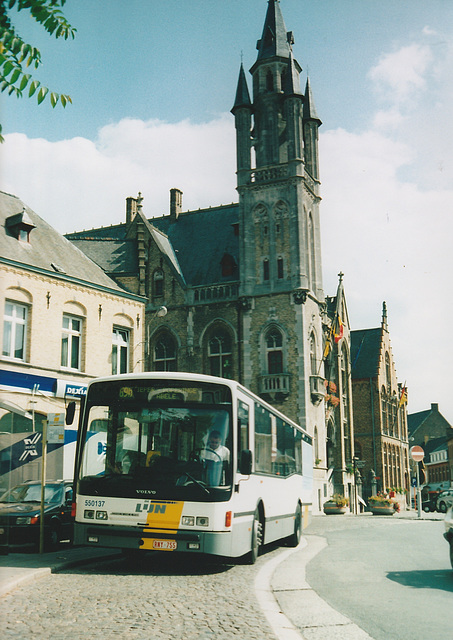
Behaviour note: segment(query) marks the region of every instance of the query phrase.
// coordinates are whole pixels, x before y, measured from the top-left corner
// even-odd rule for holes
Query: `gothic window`
[[[208,352],[209,370],[210,374],[230,379],[232,378],[232,341],[230,336],[225,330],[218,330],[210,337],[208,344]]]
[[[222,276],[225,277],[232,276],[234,272],[237,265],[235,260],[231,254],[225,253],[222,258],[221,262]]]
[[[167,332],[164,333],[160,334],[155,344],[154,351],[154,371],[177,371],[177,353],[175,339]]]
[[[268,69],[266,76],[266,89],[268,92],[272,92],[274,89],[273,75],[271,71],[269,70]]]
[[[387,391],[390,396],[391,390],[391,372],[390,361],[390,357],[388,352],[386,352],[385,355],[385,369],[386,381]]]
[[[263,262],[263,280],[264,282],[268,282],[270,278],[270,270],[269,261],[268,259],[264,259]]]
[[[308,217],[308,231],[309,253],[309,262],[308,269],[309,277],[309,281],[312,291],[315,287],[316,273],[315,243],[314,228],[311,212]]]
[[[281,332],[276,328],[270,329],[266,335],[266,344],[267,360],[268,374],[278,374],[283,373],[283,340]]]
[[[387,403],[386,392],[385,387],[382,387],[381,394],[381,414],[382,429],[383,433],[387,435],[388,433],[388,422],[387,407]]]
[[[310,342],[309,340],[310,350],[310,365],[311,375],[317,375],[318,371],[316,352],[316,344],[315,335],[312,333],[310,336]]]
[[[160,268],[154,272],[153,277],[153,297],[159,297],[163,296],[164,292],[164,275],[162,270]]]
[[[349,380],[348,376],[349,370],[348,354],[345,346],[342,347],[341,354],[341,358],[340,362],[341,370],[341,387],[343,410],[343,424],[345,443],[345,454],[346,460],[352,460],[351,427],[349,417],[350,404],[349,391]]]
[[[283,279],[284,277],[284,261],[282,257],[279,257],[277,260],[277,275],[278,279]]]

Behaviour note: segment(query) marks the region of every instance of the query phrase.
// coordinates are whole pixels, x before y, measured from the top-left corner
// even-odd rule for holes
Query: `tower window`
[[[271,71],[268,71],[266,77],[266,90],[270,92],[271,92],[274,90],[274,86],[273,75]]]
[[[281,332],[277,329],[274,328],[269,331],[266,336],[267,359],[268,371],[269,374],[278,374],[283,372],[283,341]]]
[[[164,292],[164,278],[163,271],[159,269],[159,270],[155,271],[153,277],[153,293],[154,297],[159,297],[163,296]]]
[[[154,371],[177,371],[177,366],[176,349],[175,342],[172,336],[167,333],[160,336],[155,344],[154,355]]]
[[[284,277],[284,261],[282,257],[279,257],[277,261],[277,271],[278,279],[283,279]]]
[[[269,281],[270,275],[269,259],[265,259],[263,262],[263,279],[265,282]]]
[[[208,354],[210,374],[226,378],[231,379],[232,375],[232,345],[230,336],[225,332],[217,332],[217,333],[210,338],[208,345]]]

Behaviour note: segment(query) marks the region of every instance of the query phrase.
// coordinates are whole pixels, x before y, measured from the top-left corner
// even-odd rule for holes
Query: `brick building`
[[[257,45],[258,56],[251,70],[253,90],[251,99],[245,73],[241,64],[232,113],[236,127],[238,204],[183,212],[181,190],[171,189],[169,215],[147,219],[141,196],[127,199],[125,224],[73,234],[66,236],[127,290],[146,297],[146,369],[151,370],[177,370],[210,373],[238,380],[306,428],[314,438],[317,462],[314,470],[315,512],[333,490],[348,493],[355,477],[350,472],[354,444],[351,405],[349,338],[342,281],[340,295],[327,300],[323,292],[319,209],[320,197],[318,131],[321,122],[317,114],[308,77],[303,91],[300,85],[301,65],[293,58],[293,33],[286,30],[278,0],[269,1],[262,36]],[[326,338],[332,338],[333,347],[328,355],[329,383],[341,392],[339,404],[326,392],[324,368]],[[343,312],[342,335],[333,340],[333,331],[338,329],[339,306]],[[160,318],[158,311],[163,305],[169,312]]]
[[[366,499],[377,490],[401,489],[410,490],[409,448],[406,409],[407,390],[398,382],[388,327],[386,306],[384,302],[381,325],[379,328],[351,331],[352,390],[354,419],[355,453],[360,462],[363,485],[363,495]]]
[[[437,491],[449,487],[453,480],[453,476],[451,472],[452,459],[449,455],[448,442],[453,433],[453,428],[440,412],[438,403],[432,403],[430,409],[408,415],[408,426],[410,445],[420,445],[426,453],[423,464],[425,480],[429,487],[430,491]]]
[[[89,380],[101,375],[109,375],[115,371],[142,371],[145,308],[144,299],[121,288],[108,275],[15,196],[0,192],[0,303],[3,317],[2,334],[2,353],[0,361],[0,489],[24,480],[40,478],[41,450],[40,440],[44,421],[49,413],[63,413],[69,400],[79,401]],[[72,477],[73,450],[66,470],[61,450],[55,446],[48,465],[48,478]],[[75,433],[65,433],[65,438],[75,439]],[[37,445],[26,450],[31,439]]]

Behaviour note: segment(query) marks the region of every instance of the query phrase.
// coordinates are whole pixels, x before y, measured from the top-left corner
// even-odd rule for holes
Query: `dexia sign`
[[[56,394],[55,392],[56,397],[64,398],[65,397],[72,397],[79,398],[86,395],[87,385],[78,383],[70,382],[64,380],[58,379],[57,381]]]

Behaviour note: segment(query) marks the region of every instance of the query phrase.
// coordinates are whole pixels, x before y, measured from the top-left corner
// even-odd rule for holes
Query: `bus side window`
[[[249,448],[249,406],[245,403],[238,399],[238,440],[237,438],[238,446],[238,465],[241,458],[241,451]]]

